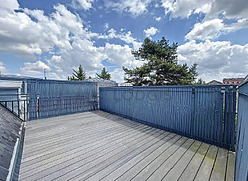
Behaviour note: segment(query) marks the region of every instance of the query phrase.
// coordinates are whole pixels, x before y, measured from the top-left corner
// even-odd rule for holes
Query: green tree
[[[107,69],[103,68],[100,74],[95,73],[97,74],[96,75],[97,77],[102,79],[109,80],[111,79],[111,75],[112,74],[108,73],[109,72],[105,70]]]
[[[81,65],[80,65],[78,69],[78,71],[77,71],[73,69],[73,73],[72,76],[68,76],[68,80],[78,81],[83,80],[85,80],[86,76],[85,70],[83,69]]]
[[[194,83],[197,85],[205,85],[207,83],[201,78],[199,79]]]
[[[141,47],[138,51],[133,51],[132,53],[136,59],[143,61],[145,62],[141,67],[137,67],[134,69],[128,69],[125,67],[123,67],[126,76],[125,79],[127,82],[132,83],[136,86],[149,85],[186,85],[193,84],[197,76],[197,65],[193,64],[190,68],[186,63],[182,65],[178,64],[177,53],[177,48],[178,46],[176,42],[170,45],[168,40],[163,37],[160,41],[153,41],[148,38],[145,39]]]

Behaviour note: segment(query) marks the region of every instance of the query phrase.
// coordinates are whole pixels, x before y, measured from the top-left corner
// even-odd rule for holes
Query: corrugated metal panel
[[[161,87],[124,87],[104,88],[100,88],[100,109],[109,112],[127,117],[137,121],[164,129],[183,135],[218,145],[233,150],[234,148],[235,118],[235,99],[236,88],[227,86],[163,86]],[[222,104],[225,99],[226,104]]]
[[[238,121],[237,132],[237,140],[236,159],[235,178],[236,181],[243,181],[248,180],[248,82],[246,81],[247,82],[243,83],[239,90],[239,99],[238,114],[238,118],[237,123]]]
[[[28,88],[29,106],[28,104],[29,119],[31,120],[39,118],[44,118],[68,114],[85,111],[89,111],[97,109],[97,83],[91,82],[67,81],[42,80],[28,80]]]

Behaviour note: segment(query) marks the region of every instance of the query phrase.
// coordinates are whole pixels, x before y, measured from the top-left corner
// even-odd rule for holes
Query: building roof
[[[15,89],[23,87],[22,86],[22,81],[12,81],[0,80],[0,89]]]
[[[7,176],[9,173],[11,162],[12,157],[14,152],[14,148],[17,140],[20,136],[20,129],[22,125],[22,121],[8,110],[0,104],[0,158],[1,156],[0,163],[0,180],[6,180]]]
[[[99,84],[99,87],[107,87],[118,86],[118,85],[115,81],[111,80],[107,80],[98,78],[89,78],[91,79],[86,79],[87,82],[95,82]]]
[[[222,85],[222,82],[215,80],[213,80],[207,83],[209,85]]]
[[[224,77],[223,82],[226,81],[239,81],[239,82],[244,80],[244,78],[225,78]]]

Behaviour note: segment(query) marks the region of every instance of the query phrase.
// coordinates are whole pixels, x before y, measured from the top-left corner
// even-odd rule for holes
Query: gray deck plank
[[[234,177],[234,168],[235,156],[232,152],[219,148],[200,142],[142,124],[114,115],[101,111],[93,111],[76,114],[28,122],[26,131],[23,155],[20,172],[20,180],[28,181],[39,180],[107,180],[143,180],[149,179],[152,180],[192,180],[195,178],[201,180],[218,180],[220,177],[222,181],[225,174],[226,181],[233,181]],[[205,179],[199,179],[201,176],[206,177]]]
[[[226,174],[226,181],[234,181],[234,172],[235,168],[234,170],[235,164],[235,153],[230,151],[228,153],[227,167]]]
[[[165,181],[167,180],[172,181],[176,181],[178,180],[180,176],[186,168],[189,163],[196,153],[200,147],[201,146],[201,142],[197,141],[195,141],[187,151],[184,155],[178,162],[174,167],[174,168],[169,171],[167,175],[162,179]]]
[[[146,143],[142,146],[137,148],[137,147],[131,150],[128,153],[121,157],[117,157],[119,158],[115,160],[112,158],[111,157],[111,162],[109,159],[107,164],[102,164],[97,166],[92,169],[90,169],[87,173],[83,173],[79,174],[75,177],[72,178],[75,179],[85,180],[95,175],[103,170],[105,170],[105,173],[102,173],[106,175],[109,173],[113,172],[116,168],[120,167],[127,162],[131,160],[136,158],[138,156],[142,157],[142,156],[148,152],[149,154],[152,150],[156,149],[164,143],[167,139],[169,134],[168,132],[164,132],[162,135],[147,143]],[[95,180],[99,180],[99,178],[97,179],[93,179]]]
[[[181,137],[175,144],[158,157],[151,163],[147,166],[132,179],[133,180],[145,180],[149,178],[150,176],[151,175],[156,171],[158,167],[162,164],[176,152],[180,147],[183,144],[187,141],[187,138],[183,137]]]
[[[119,143],[121,139],[126,139],[131,138],[133,137],[132,133],[136,132],[134,131],[126,131],[126,133],[122,133],[114,135],[111,137],[106,137],[109,138],[104,141],[104,140],[97,141],[90,144],[81,144],[81,146],[76,145],[75,149],[71,148],[73,147],[68,147],[68,149],[63,149],[59,151],[61,152],[55,151],[52,155],[48,155],[48,154],[44,156],[39,159],[36,158],[28,162],[24,162],[23,165],[23,172],[25,172],[25,170],[30,170],[30,169],[39,167],[40,169],[43,167],[49,167],[55,165],[54,161],[55,162],[63,162],[67,160],[71,159],[75,157],[80,156],[80,154],[84,153],[84,155],[88,153],[92,154],[99,150],[104,151],[106,148],[114,146]],[[142,131],[145,131],[145,127],[144,130]],[[110,138],[112,138],[112,139],[108,139]]]
[[[93,170],[102,166],[104,167],[109,165],[108,164],[120,159],[129,153],[134,150],[136,150],[138,151],[139,149],[146,148],[147,145],[153,144],[156,140],[157,137],[164,137],[163,132],[158,131],[154,133],[151,133],[154,135],[151,137],[147,137],[145,136],[141,139],[143,140],[136,140],[132,143],[134,144],[129,144],[127,147],[125,144],[125,148],[119,148],[110,153],[110,152],[88,164],[79,165],[79,166],[75,168],[75,167],[66,174],[62,175],[64,176],[58,176],[60,177],[56,180],[62,180],[60,181],[67,180],[75,180],[76,178],[81,176],[81,174],[86,174],[90,172],[95,171]]]
[[[73,126],[68,126],[61,128],[59,128],[58,130],[62,132],[60,133],[52,131],[53,135],[49,135],[48,133],[44,133],[45,137],[44,139],[39,139],[40,137],[40,135],[38,135],[37,139],[34,139],[33,142],[30,143],[30,140],[25,140],[25,144],[28,149],[29,145],[29,143],[31,148],[32,147],[36,145],[38,145],[38,143],[43,141],[47,142],[47,137],[48,137],[53,140],[61,139],[63,138],[67,138],[68,136],[72,136],[78,133],[81,133],[82,135],[86,135],[90,133],[96,133],[95,129],[96,130],[103,130],[104,128],[108,128],[116,126],[120,126],[122,125],[115,123],[117,122],[109,121],[103,121],[105,122],[100,122],[93,125],[88,125],[85,127],[80,125],[80,123],[75,123],[71,125]],[[125,125],[132,124],[125,121],[122,122],[125,124]],[[75,129],[76,126],[77,128],[74,132],[70,132],[71,129]],[[32,138],[35,138],[33,135],[32,134]],[[79,119],[78,121],[80,121]],[[119,121],[121,122],[123,121]],[[134,125],[133,123],[132,125]],[[55,128],[57,129],[56,127]]]
[[[155,151],[159,149],[164,146],[165,143],[175,137],[175,134],[168,134],[165,138],[161,139],[157,143],[153,145],[149,148],[147,148],[140,153],[135,155],[135,156],[128,159],[124,160],[124,162],[116,162],[110,166],[102,170],[87,178],[87,180],[93,180],[91,181],[98,180],[114,180],[120,176],[126,170],[130,168],[134,165],[138,163],[138,162],[146,157]]]
[[[225,165],[227,164],[227,157],[228,151],[224,149],[220,148],[219,148],[215,164],[214,163],[214,167],[210,178],[210,181],[224,181],[225,179],[226,173],[226,169]]]
[[[66,157],[66,160],[58,163],[53,162],[52,164],[55,164],[51,167],[45,167],[45,169],[43,169],[35,168],[35,172],[23,172],[23,174],[21,174],[21,177],[28,178],[26,177],[33,178],[41,178],[47,175],[53,174],[56,175],[56,171],[62,173],[63,169],[65,170],[69,170],[69,168],[72,168],[72,170],[78,165],[80,166],[85,163],[89,162],[93,159],[95,159],[95,155],[93,154],[90,156],[86,154],[82,154],[85,152],[82,152],[80,156],[76,156],[72,155],[74,157],[71,159],[67,159]],[[144,135],[150,132],[153,132],[150,130],[145,131],[140,133],[134,133],[137,135],[132,135],[131,138],[128,139],[124,138],[122,142],[119,139],[120,144],[116,144],[115,147],[110,145],[106,144],[107,149],[100,149],[101,153],[96,155],[99,156],[99,157],[107,153],[111,153],[112,149],[114,151],[120,147],[120,145],[126,142],[129,144],[133,143],[145,138]]]
[[[66,145],[68,145],[68,141],[70,143],[74,142],[78,142],[82,141],[87,142],[88,140],[92,141],[95,137],[99,137],[110,136],[114,134],[118,133],[118,131],[127,130],[127,128],[117,127],[111,127],[107,129],[101,129],[98,131],[96,130],[94,134],[90,134],[87,136],[83,136],[80,134],[74,135],[70,137],[68,137],[65,141],[64,139],[58,142],[55,142],[51,141],[51,144],[46,144],[46,146],[34,147],[30,150],[25,150],[24,153],[23,158],[29,157],[33,155],[36,155],[40,153],[44,153],[44,151],[48,151],[54,149],[52,148],[56,149],[56,147],[63,147]]]
[[[165,152],[172,146],[173,146],[175,142],[179,140],[182,137],[178,135],[176,135],[170,140],[166,142],[163,146],[158,149],[142,160],[132,167],[130,167],[128,168],[129,165],[127,163],[127,170],[122,168],[118,168],[116,171],[119,173],[113,173],[114,176],[119,177],[115,179],[117,180],[120,181],[132,180],[132,178],[133,178],[147,166],[151,163],[158,157]],[[120,172],[124,172],[123,174]],[[126,166],[125,164],[124,166]],[[119,170],[121,171],[118,171]]]
[[[92,140],[85,140],[83,139],[76,141],[71,142],[64,146],[44,152],[42,153],[44,154],[35,154],[37,155],[27,157],[22,160],[22,163],[26,164],[27,161],[29,164],[33,164],[36,162],[40,162],[43,160],[45,160],[55,156],[61,155],[64,153],[68,153],[71,151],[75,152],[76,151],[84,148],[91,147],[100,147],[114,140],[115,141],[119,138],[126,137],[130,136],[131,133],[136,132],[144,131],[150,128],[142,127],[133,127],[137,129],[134,129],[136,130],[130,129],[127,130],[126,128],[122,129],[117,129],[114,131],[119,131],[115,134],[107,135],[96,138],[92,143]]]
[[[218,152],[218,147],[211,145],[205,157],[197,174],[194,180],[197,181],[204,181],[209,180],[209,179],[211,175],[212,169],[214,165],[216,156]]]
[[[152,174],[147,180],[151,181],[156,180],[162,180],[164,176],[168,173],[186,152],[194,142],[194,140],[190,139],[189,139],[182,145],[181,145],[179,149],[168,159],[162,164],[159,167],[156,171],[152,173]]]
[[[194,179],[195,175],[196,175],[199,168],[208,150],[210,145],[203,143],[200,147],[196,154],[195,154],[193,158],[190,162],[189,164],[180,176],[179,181],[190,181]]]

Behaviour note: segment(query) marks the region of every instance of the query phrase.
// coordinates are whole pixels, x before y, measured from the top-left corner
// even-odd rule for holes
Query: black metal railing
[[[24,121],[26,121],[28,118],[28,111],[27,106],[28,108],[28,102],[27,95],[23,94],[1,94],[0,97],[0,104],[2,105],[14,114]]]

